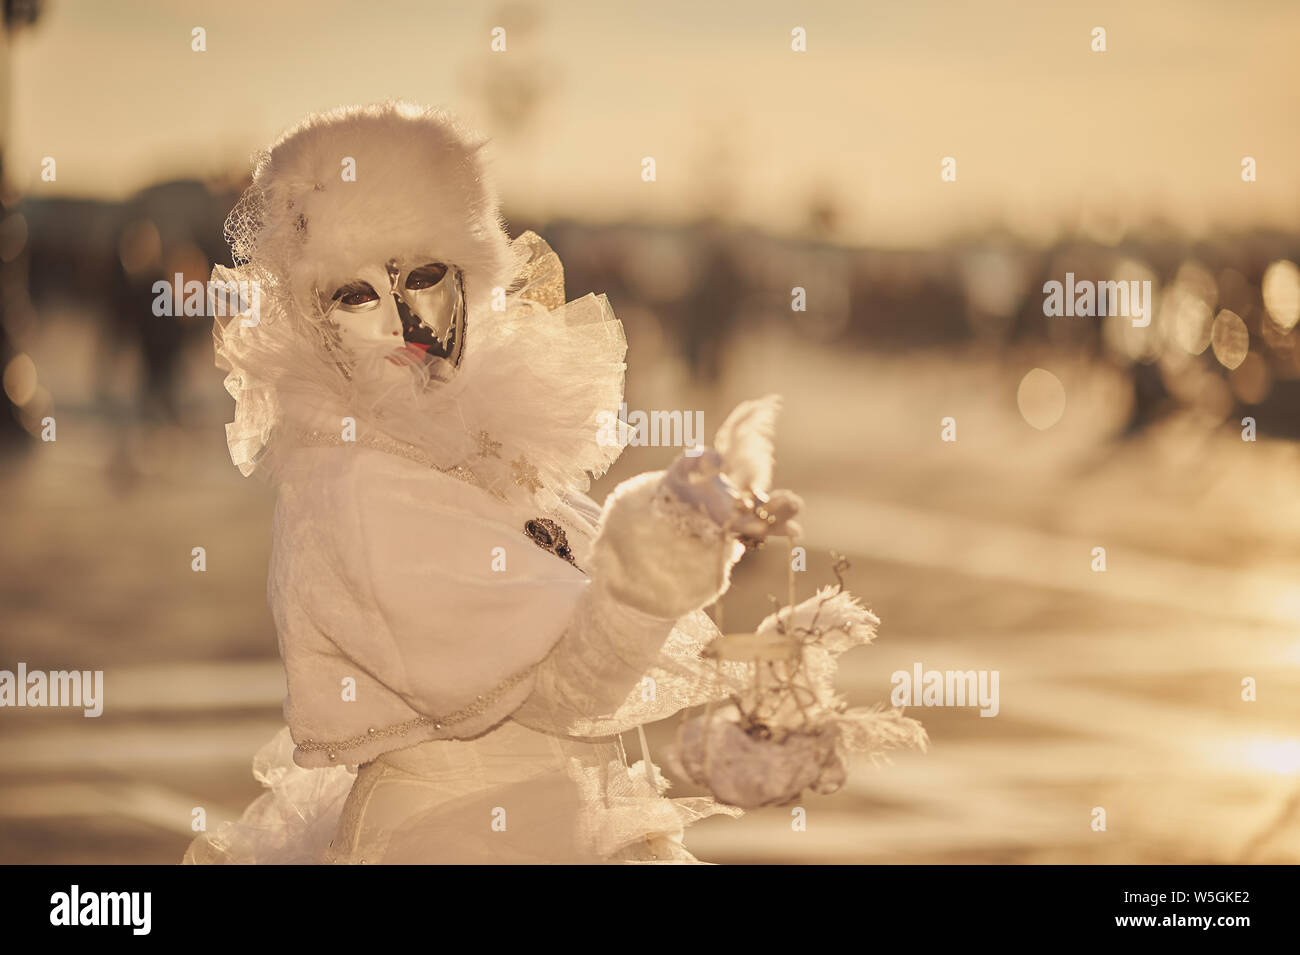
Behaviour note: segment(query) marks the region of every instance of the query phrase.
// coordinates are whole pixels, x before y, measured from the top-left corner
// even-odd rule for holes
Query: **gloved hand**
[[[736,536],[747,546],[757,546],[770,536],[798,537],[802,530],[793,519],[803,504],[797,494],[787,490],[776,490],[767,496],[755,490],[739,488],[724,471],[726,465],[721,452],[709,447],[697,454],[684,454],[672,464],[662,479],[661,486],[684,504],[708,515],[723,533]]]
[[[791,491],[774,491],[768,497],[773,461],[772,435],[779,398],[771,397],[742,403],[719,429],[712,448],[680,456],[667,471],[645,473],[620,484],[607,501],[591,561],[593,581],[621,603],[661,618],[678,617],[714,602],[728,588],[730,569],[748,547],[757,547],[770,535],[799,535],[799,528],[793,519],[802,503]]]

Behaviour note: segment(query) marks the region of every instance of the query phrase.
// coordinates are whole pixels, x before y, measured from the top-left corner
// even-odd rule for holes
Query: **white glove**
[[[721,453],[714,449],[705,449],[696,456],[682,455],[672,464],[661,480],[661,486],[684,504],[708,515],[723,533],[737,537],[748,546],[760,544],[769,536],[799,537],[801,529],[793,519],[802,506],[801,498],[789,490],[775,490],[768,497],[756,490],[738,488],[724,471],[726,464]]]
[[[756,546],[772,534],[796,536],[800,528],[793,520],[802,502],[789,490],[766,495],[772,468],[772,430],[779,399],[771,397],[741,404],[718,431],[714,449],[683,455],[666,471],[643,474],[618,486],[607,501],[600,534],[593,548],[593,582],[607,589],[615,599],[651,615],[676,618],[714,602],[728,588],[730,568],[744,552],[744,546]]]

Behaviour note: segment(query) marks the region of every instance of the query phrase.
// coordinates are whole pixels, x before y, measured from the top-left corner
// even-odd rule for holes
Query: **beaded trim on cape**
[[[422,727],[431,726],[436,729],[452,726],[479,714],[509,690],[520,683],[536,670],[538,664],[534,664],[507,678],[486,693],[478,695],[473,703],[448,715],[435,717],[422,716],[383,728],[369,728],[365,734],[340,741],[319,741],[308,739],[296,745],[305,752],[327,751],[330,761],[337,761],[339,754],[376,740],[403,735]]]

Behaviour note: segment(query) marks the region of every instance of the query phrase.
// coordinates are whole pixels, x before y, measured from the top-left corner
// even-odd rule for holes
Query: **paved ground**
[[[1300,862],[1300,560],[1295,549],[1300,513],[1293,501],[1298,449],[1179,419],[1124,445],[1108,440],[1124,413],[1122,380],[1062,356],[868,356],[818,353],[766,334],[739,351],[722,386],[703,394],[683,390],[669,365],[630,376],[632,408],[704,407],[710,431],[733,400],[776,390],[787,394],[778,481],[805,493],[810,569],[799,581],[802,594],[827,581],[828,549],[848,553],[851,585],[884,620],[878,642],[845,657],[840,684],[853,703],[886,701],[895,669],[998,669],[1002,712],[988,720],[969,709],[913,709],[930,731],[929,752],[898,754],[888,766],[859,765],[845,791],[807,801],[808,831],[792,832],[787,809],[698,824],[687,843],[700,857],[721,862]],[[205,807],[210,825],[239,810],[259,791],[248,770],[252,753],[278,729],[282,681],[264,592],[270,504],[266,488],[237,476],[222,445],[223,404],[199,401],[185,429],[141,430],[117,427],[53,367],[49,387],[61,396],[58,441],[4,464],[5,530],[0,548],[0,667],[106,669],[112,704],[98,721],[67,711],[0,710],[0,862],[175,862],[185,850],[193,807]],[[785,593],[784,557],[776,546],[746,561],[725,606],[729,630],[754,624],[766,611],[765,593]],[[1030,430],[1016,410],[1016,384],[1034,364],[1054,370],[1067,389],[1067,415],[1049,432]],[[669,448],[630,451],[600,487],[667,462]],[[192,392],[201,397],[220,382],[215,372],[195,371]],[[651,728],[651,750],[660,749],[674,729],[671,721]],[[939,442],[939,420],[957,418],[958,442]],[[193,546],[207,548],[207,573],[189,570]],[[1241,680],[1249,675],[1259,685],[1257,702],[1241,701]],[[1090,570],[1095,546],[1107,548],[1107,572]],[[1094,806],[1106,808],[1106,832],[1090,828]]]

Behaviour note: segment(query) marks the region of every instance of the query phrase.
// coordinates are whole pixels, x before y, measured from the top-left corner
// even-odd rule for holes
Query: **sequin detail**
[[[478,437],[478,456],[485,458],[490,456],[500,458],[500,450],[502,446],[502,442],[493,440],[488,431],[484,430],[479,432]]]
[[[528,252],[528,259],[516,274],[515,284],[520,287],[519,298],[536,303],[548,311],[565,305],[564,275],[562,265],[558,257],[543,240],[534,233],[527,232],[516,238],[515,243]]]
[[[513,476],[516,484],[526,490],[535,492],[541,489],[543,485],[536,468],[522,456],[511,462]]]

